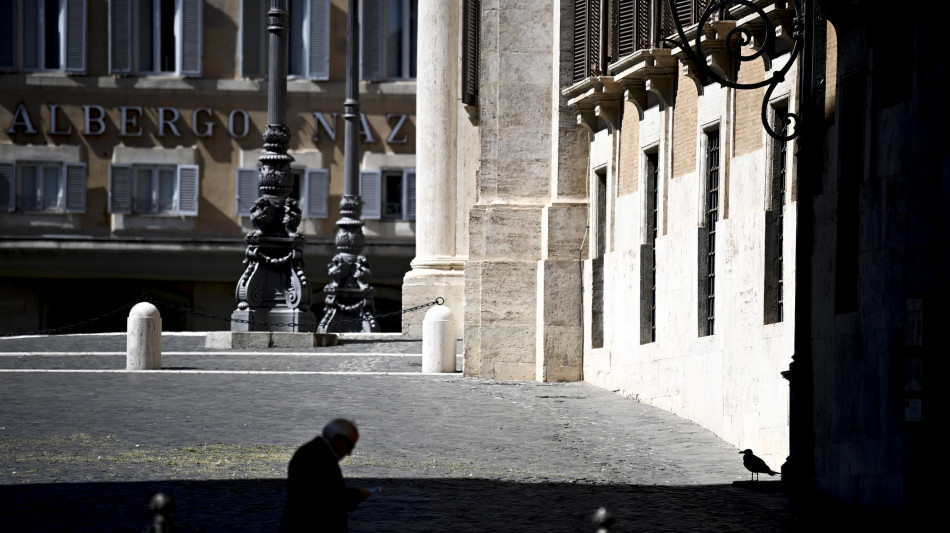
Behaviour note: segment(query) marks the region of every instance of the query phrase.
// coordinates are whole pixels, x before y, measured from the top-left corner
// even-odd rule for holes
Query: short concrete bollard
[[[131,309],[127,322],[127,370],[156,370],[161,368],[161,345],[162,323],[159,311],[153,304],[146,302],[140,302]]]
[[[456,372],[456,343],[454,318],[450,309],[443,305],[432,307],[427,313],[423,319],[422,338],[422,373]]]

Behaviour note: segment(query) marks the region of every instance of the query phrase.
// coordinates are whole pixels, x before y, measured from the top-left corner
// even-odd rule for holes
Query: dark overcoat
[[[289,464],[288,473],[287,499],[279,529],[279,533],[314,532],[343,533],[348,531],[347,512],[354,510],[360,499],[359,489],[347,489],[344,482],[337,458],[326,441],[319,436],[300,447],[294,454]]]

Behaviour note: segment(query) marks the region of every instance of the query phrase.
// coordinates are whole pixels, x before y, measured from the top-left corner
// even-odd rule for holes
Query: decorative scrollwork
[[[777,132],[768,119],[768,104],[776,87],[785,80],[787,75],[799,56],[804,45],[804,17],[800,0],[790,0],[796,13],[793,22],[793,46],[788,59],[782,68],[772,73],[772,77],[752,83],[741,83],[727,79],[707,66],[702,44],[703,29],[714,15],[729,6],[741,5],[752,11],[764,27],[764,44],[752,53],[743,56],[743,50],[754,41],[755,35],[748,25],[737,27],[729,31],[725,38],[726,52],[730,58],[740,63],[761,59],[774,48],[775,36],[775,27],[771,18],[759,4],[750,0],[724,0],[707,6],[698,21],[694,48],[687,44],[689,40],[677,16],[672,17],[677,33],[678,39],[668,38],[664,40],[681,49],[697,68],[701,69],[704,75],[723,86],[743,90],[767,87],[762,106],[762,123],[767,133],[773,138],[784,141],[795,139],[799,133],[800,116],[789,111],[782,119],[782,128]],[[666,0],[671,13],[678,13],[673,0]]]

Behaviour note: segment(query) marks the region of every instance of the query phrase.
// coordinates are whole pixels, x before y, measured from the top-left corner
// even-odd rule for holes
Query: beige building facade
[[[43,2],[1,0],[4,39],[0,40],[0,277],[2,315],[12,317],[4,331],[28,331],[68,325],[146,294],[184,307],[227,317],[235,307],[234,289],[243,270],[244,236],[251,228],[248,212],[257,196],[257,168],[267,114],[266,0],[70,0]],[[361,1],[361,180],[367,248],[380,313],[401,308],[401,282],[415,253],[415,54],[416,2],[412,0]],[[306,240],[306,273],[314,290],[315,312],[320,315],[343,187],[343,121],[347,4],[344,0],[292,0],[287,112],[297,185],[293,191],[304,214],[300,229]],[[163,319],[168,327],[185,329],[229,329],[225,321],[187,314]],[[391,332],[400,328],[398,316],[382,325]]]

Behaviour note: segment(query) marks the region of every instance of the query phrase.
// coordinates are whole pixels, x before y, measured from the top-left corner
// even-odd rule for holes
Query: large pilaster
[[[464,257],[458,256],[457,233],[466,230],[465,219],[458,216],[459,204],[465,210],[464,200],[459,202],[460,189],[474,186],[474,171],[468,176],[459,172],[459,157],[466,158],[465,148],[473,143],[460,142],[460,138],[470,135],[471,124],[459,122],[460,107],[458,86],[460,3],[441,0],[420,0],[418,4],[418,49],[425,52],[418,54],[416,124],[417,135],[416,146],[417,213],[416,218],[416,258],[411,262],[412,270],[404,277],[402,305],[411,306],[427,302],[441,296],[457,318],[462,316],[464,279],[463,267]],[[412,334],[421,334],[422,313],[403,315],[403,331]],[[457,320],[457,338],[462,335],[462,321]]]

